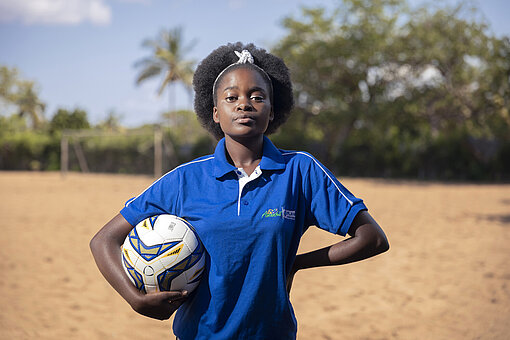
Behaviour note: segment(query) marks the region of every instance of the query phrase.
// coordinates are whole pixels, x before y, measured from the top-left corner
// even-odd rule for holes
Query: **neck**
[[[225,143],[227,154],[227,158],[229,158],[234,166],[238,168],[242,168],[249,174],[255,169],[260,162],[263,152],[263,143],[264,139],[263,136],[251,139],[237,139],[227,136],[225,138]]]

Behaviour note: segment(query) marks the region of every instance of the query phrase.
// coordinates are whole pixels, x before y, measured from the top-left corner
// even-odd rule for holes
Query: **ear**
[[[269,121],[273,121],[274,119],[274,113],[272,107],[271,110],[269,117]]]
[[[216,106],[214,107],[213,108],[213,120],[215,123],[219,123],[220,121],[219,122],[218,110]]]

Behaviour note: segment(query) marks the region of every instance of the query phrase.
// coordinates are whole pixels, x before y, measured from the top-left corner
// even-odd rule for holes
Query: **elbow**
[[[379,236],[377,239],[375,248],[376,254],[381,254],[388,251],[390,247],[389,243],[387,239],[386,235],[382,234],[383,235],[379,235]]]
[[[390,249],[389,242],[388,244],[387,239],[384,244],[383,244],[378,248],[379,252],[379,254],[386,252]]]
[[[92,253],[93,255],[94,253],[97,248],[97,240],[95,235],[90,241],[89,243],[89,247]]]
[[[388,240],[385,233],[379,226],[380,225],[374,224],[371,229],[368,229],[371,231],[372,241],[372,245],[374,253],[374,255],[377,255],[388,251],[390,247],[389,244]]]
[[[100,237],[98,232],[89,242],[89,247],[93,255],[96,253],[101,246],[101,242],[102,244]]]
[[[356,230],[355,237],[360,237],[360,241],[362,241],[365,245],[364,247],[366,252],[370,253],[369,257],[377,255],[385,252],[389,250],[389,243],[385,234],[383,230],[376,224],[366,224]]]

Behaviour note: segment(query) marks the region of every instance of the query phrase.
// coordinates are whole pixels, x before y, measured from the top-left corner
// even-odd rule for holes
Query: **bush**
[[[47,134],[33,131],[21,131],[0,136],[0,169],[5,170],[41,170],[54,169],[58,168],[58,157],[59,141]]]

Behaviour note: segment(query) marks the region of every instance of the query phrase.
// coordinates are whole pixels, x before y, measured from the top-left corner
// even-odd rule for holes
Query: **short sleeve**
[[[148,217],[161,214],[176,214],[179,196],[179,177],[178,172],[174,171],[165,175],[154,182],[140,194],[137,196],[132,198],[126,202],[124,207],[120,212],[123,217],[133,226]]]
[[[308,201],[308,211],[306,224],[311,225],[315,225],[320,228],[336,234],[346,235],[357,213],[367,209],[362,199],[356,197],[340,183],[334,175],[324,166],[312,156],[309,156],[311,160],[308,168],[308,172],[305,177],[307,179],[304,190]]]

